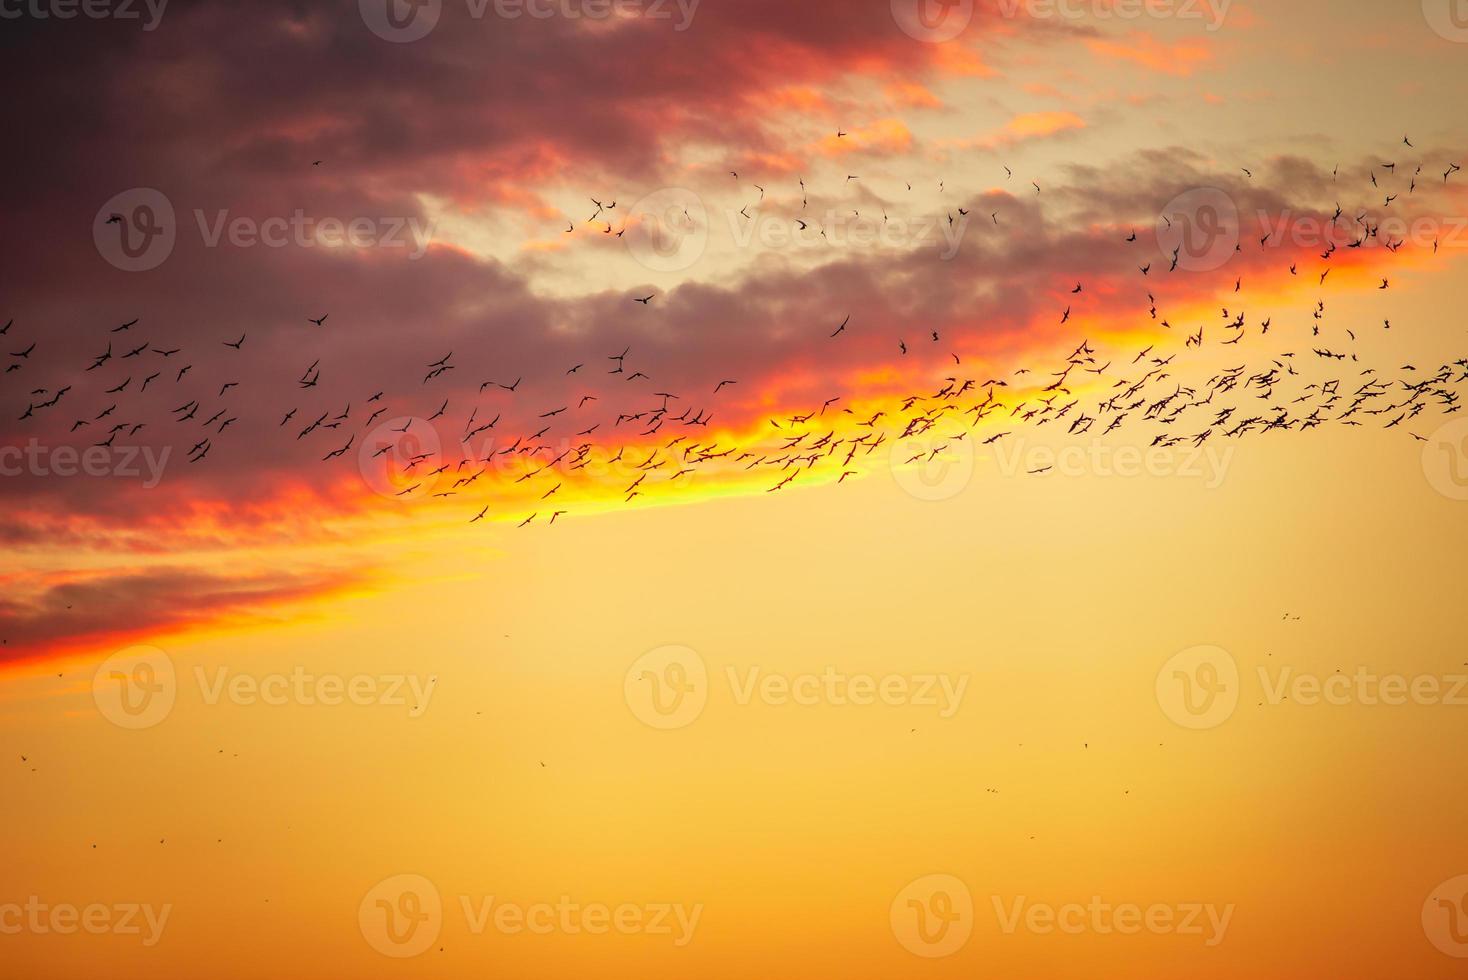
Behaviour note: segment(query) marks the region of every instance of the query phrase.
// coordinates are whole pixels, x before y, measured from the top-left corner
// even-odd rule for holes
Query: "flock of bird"
[[[781,417],[750,420],[746,403],[727,403],[743,379],[727,378],[697,393],[649,376],[631,345],[565,367],[525,366],[561,390],[598,371],[610,376],[574,398],[539,396],[525,373],[483,381],[465,406],[454,352],[428,356],[398,390],[363,391],[359,408],[324,406],[317,392],[328,365],[318,358],[293,378],[297,401],[279,406],[272,426],[297,444],[313,446],[321,463],[380,468],[398,498],[473,498],[466,520],[555,524],[576,481],[588,481],[628,503],[711,472],[765,474],[764,492],[774,493],[799,482],[842,482],[861,473],[860,462],[886,446],[894,466],[928,464],[963,447],[991,446],[1028,426],[1061,428],[1069,437],[1125,435],[1153,447],[1192,446],[1254,434],[1373,424],[1415,432],[1424,416],[1459,412],[1458,386],[1468,379],[1468,359],[1430,366],[1372,367],[1361,362],[1358,328],[1332,324],[1322,295],[1310,321],[1293,328],[1245,312],[1242,276],[1214,322],[1176,331],[1148,287],[1157,276],[1178,272],[1179,250],[1155,269],[1144,238],[1118,229],[1115,248],[1136,250],[1137,295],[1148,297],[1138,316],[1156,339],[1144,347],[1105,350],[1102,342],[1080,337],[1050,368],[967,377],[962,357],[935,329],[890,339],[894,365],[918,366],[921,344],[931,361],[906,376],[927,378],[922,388],[879,404],[843,390]],[[228,441],[250,386],[227,375],[207,380],[194,370],[201,352],[152,343],[138,317],[99,332],[96,351],[59,387],[31,387],[15,418],[28,425],[54,414],[85,444],[109,448],[144,433],[185,449],[190,466],[206,466]],[[1360,178],[1390,208],[1402,192],[1414,193],[1423,168],[1386,163]],[[1332,222],[1354,236],[1343,252],[1378,245],[1394,256],[1408,246],[1382,235],[1365,206],[1349,219],[1338,205]],[[1186,357],[1211,345],[1243,351],[1246,338],[1262,359],[1184,377]],[[5,378],[23,377],[39,342],[20,337],[14,319],[0,328]],[[842,344],[863,327],[858,316],[846,315],[810,329],[810,344]],[[1288,272],[1325,290],[1339,247],[1328,244],[1308,277],[1292,252]],[[474,497],[491,484],[527,503],[491,514],[499,502]],[[301,330],[330,331],[331,315],[302,311]],[[736,427],[713,428],[716,412],[727,406],[745,413]],[[214,339],[215,353],[243,351],[252,337]],[[592,222],[604,222],[617,205],[593,199]],[[629,306],[652,307],[659,295],[630,295]],[[1068,304],[1054,313],[1060,325],[1080,319]],[[614,381],[627,396],[615,406],[606,392]],[[1441,178],[1446,182],[1461,168],[1450,163]],[[1281,246],[1265,234],[1259,249]],[[1382,182],[1406,184],[1389,194]]]

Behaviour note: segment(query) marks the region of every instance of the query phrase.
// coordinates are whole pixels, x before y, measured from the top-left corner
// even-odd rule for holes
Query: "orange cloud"
[[[913,142],[912,133],[900,119],[882,119],[867,127],[846,132],[840,136],[833,134],[825,138],[819,146],[820,152],[827,156],[834,157],[856,152],[901,153],[910,149]]]
[[[1185,77],[1212,60],[1213,52],[1206,41],[1199,39],[1183,40],[1170,45],[1157,40],[1153,35],[1139,31],[1132,31],[1123,38],[1093,38],[1086,42],[1093,53],[1102,57],[1132,63],[1156,72]]]
[[[977,139],[956,141],[950,144],[961,148],[986,148],[990,149],[1012,145],[1029,140],[1042,138],[1064,132],[1087,128],[1085,120],[1074,112],[1066,111],[1041,111],[1021,114],[1012,118],[1002,129]]]

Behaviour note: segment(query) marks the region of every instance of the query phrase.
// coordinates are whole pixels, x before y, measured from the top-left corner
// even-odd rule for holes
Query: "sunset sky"
[[[1457,117],[1468,90],[1468,15],[1455,0],[846,0],[178,0],[0,3],[0,72],[10,93],[0,305],[0,791],[11,829],[0,841],[0,977],[744,977],[753,972],[840,977],[1453,977],[1468,959],[1468,797],[1460,751],[1468,726],[1459,554],[1468,542],[1468,327],[1468,153]]]

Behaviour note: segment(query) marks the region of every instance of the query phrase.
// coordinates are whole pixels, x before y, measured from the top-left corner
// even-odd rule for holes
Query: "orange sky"
[[[22,17],[7,74],[39,94],[16,109],[34,140],[6,183],[7,209],[37,240],[15,259],[0,348],[0,491],[8,496],[0,546],[0,789],[13,825],[0,845],[0,976],[541,976],[735,977],[762,970],[852,976],[1152,977],[1457,976],[1468,953],[1468,866],[1457,765],[1468,687],[1453,591],[1468,473],[1468,423],[1462,422],[1463,150],[1450,114],[1468,35],[1435,5],[1026,3],[676,4],[444,4],[393,21],[370,3],[164,9],[158,19]]]

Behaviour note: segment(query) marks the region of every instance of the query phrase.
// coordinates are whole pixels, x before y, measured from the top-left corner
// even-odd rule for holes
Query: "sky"
[[[1468,92],[1468,19],[1454,2],[939,0],[397,0],[97,2],[0,2],[0,73],[11,92],[0,326],[0,785],[13,829],[0,843],[0,976],[362,976],[743,976],[755,969],[865,976],[1232,976],[1455,977],[1468,953],[1468,865],[1459,752],[1468,705],[1454,558],[1468,539],[1468,422],[1462,421],[1466,153],[1453,110]]]

